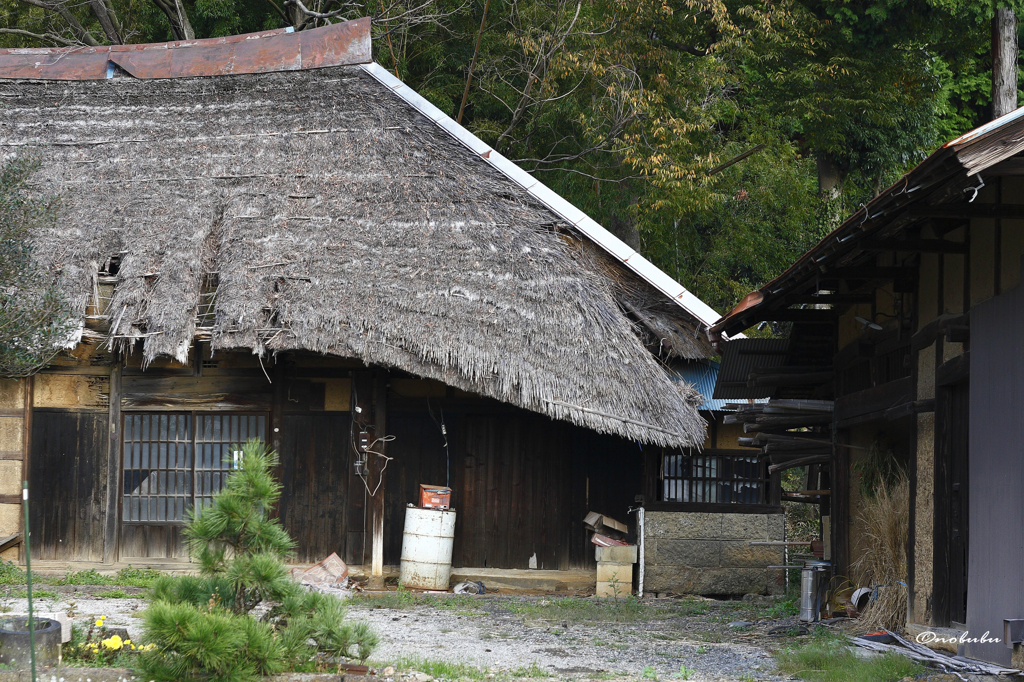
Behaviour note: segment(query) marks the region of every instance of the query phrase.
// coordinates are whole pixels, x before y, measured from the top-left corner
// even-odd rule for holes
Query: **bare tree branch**
[[[0,28],[0,34],[8,34],[17,35],[30,38],[44,42],[49,42],[71,47],[78,46],[81,44],[51,33],[40,34],[31,32],[26,30],[10,28]]]
[[[107,10],[107,6],[103,0],[89,0],[89,5],[100,24],[111,44],[121,44],[122,41]]]
[[[311,10],[304,5],[301,0],[287,0],[283,3],[285,7],[294,6],[298,8],[305,16],[317,19],[327,19],[336,17],[346,12],[355,7],[361,6],[360,3],[352,2],[343,3],[339,9],[324,13]]]
[[[98,46],[101,44],[92,33],[83,27],[66,6],[66,0],[57,0],[53,2],[47,2],[43,0],[19,0],[22,2],[29,5],[41,8],[50,12],[56,12],[67,24],[78,40],[87,45],[92,46]]]

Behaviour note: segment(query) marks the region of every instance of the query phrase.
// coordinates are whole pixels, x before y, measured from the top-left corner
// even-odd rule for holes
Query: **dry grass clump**
[[[880,629],[901,630],[906,622],[907,608],[907,570],[906,551],[908,535],[909,485],[906,476],[901,476],[891,483],[880,482],[873,490],[873,496],[866,498],[858,520],[871,549],[862,555],[854,565],[855,573],[860,576],[862,585],[873,587],[878,585],[877,598],[873,600],[863,612],[857,624],[857,629],[865,632]]]

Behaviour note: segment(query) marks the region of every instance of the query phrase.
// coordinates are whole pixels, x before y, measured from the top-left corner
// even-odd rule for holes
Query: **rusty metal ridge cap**
[[[365,17],[320,28],[297,32],[290,28],[224,37],[159,43],[72,48],[8,48],[0,50],[0,79],[43,80],[99,80],[112,78],[118,66],[133,77],[145,79],[214,76],[285,71],[369,63],[373,59],[369,18]]]
[[[810,276],[816,276],[830,260],[855,248],[859,240],[892,219],[910,205],[918,202],[917,197],[901,204],[897,201],[901,196],[911,195],[925,186],[928,174],[938,169],[945,160],[955,155],[953,149],[947,144],[937,150],[892,185],[848,217],[845,221],[802,255],[782,273],[758,289],[745,296],[737,306],[710,327],[709,334],[713,343],[732,337],[726,333],[729,328],[754,311],[768,306],[782,294],[792,289]]]

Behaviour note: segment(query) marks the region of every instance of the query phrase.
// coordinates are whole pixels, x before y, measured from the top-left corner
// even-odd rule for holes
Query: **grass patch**
[[[529,667],[521,667],[514,669],[509,672],[509,676],[516,678],[546,678],[553,677],[553,675],[547,671],[539,667],[535,661]]]
[[[98,598],[121,599],[130,598],[133,596],[120,589],[114,589],[96,593],[94,596]]]
[[[460,680],[483,681],[488,674],[474,666],[438,660],[425,659],[418,657],[402,658],[395,664],[397,668],[420,671],[439,679],[455,681]]]
[[[51,582],[60,585],[89,585],[94,586],[149,587],[163,574],[159,571],[152,569],[140,569],[129,566],[119,570],[115,576],[106,576],[99,573],[94,569],[79,571],[69,570],[65,576]]]
[[[583,621],[612,622],[633,622],[643,620],[665,619],[682,616],[701,614],[705,612],[704,606],[698,602],[684,599],[674,604],[655,607],[644,603],[632,596],[623,599],[605,600],[571,597],[537,600],[516,600],[508,602],[503,605],[507,610],[531,619],[557,620],[579,622]]]
[[[847,638],[819,627],[806,645],[784,649],[776,655],[780,671],[810,682],[896,682],[907,676],[915,677],[925,671],[922,666],[899,654],[889,653],[868,659],[860,659],[850,650]]]
[[[22,569],[12,562],[0,562],[0,584],[5,585],[24,585],[26,582],[26,573]]]
[[[396,591],[383,594],[357,594],[352,597],[350,603],[355,606],[362,606],[370,608],[405,609],[423,607],[457,611],[457,615],[480,615],[476,601],[474,597],[465,595],[441,595],[421,594],[400,588]]]

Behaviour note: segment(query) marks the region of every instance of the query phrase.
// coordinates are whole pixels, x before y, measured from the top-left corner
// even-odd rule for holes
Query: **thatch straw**
[[[684,358],[706,357],[711,351],[701,329],[684,311],[590,243],[520,188],[357,67],[335,67],[309,71],[143,81],[127,78],[88,82],[0,81],[0,155],[29,148],[46,159],[36,181],[41,190],[61,196],[68,213],[57,229],[35,236],[44,265],[59,273],[76,308],[84,313],[98,268],[112,256],[122,256],[109,312],[115,348],[142,343],[145,362],[165,355],[184,360],[197,332],[197,311],[208,283],[215,283],[214,323],[201,331],[215,350],[248,349],[259,355],[302,349],[399,369],[600,431],[665,446],[700,445],[706,428],[695,409],[699,394],[671,382],[655,354],[667,349]]]
[[[868,549],[853,565],[862,585],[872,587],[877,586],[877,596],[862,613],[856,625],[857,631],[866,632],[882,629],[901,631],[905,626],[907,614],[907,563],[906,550],[908,538],[909,483],[906,477],[902,476],[893,483],[880,483],[875,487],[873,497],[865,499],[857,521],[864,535]]]

